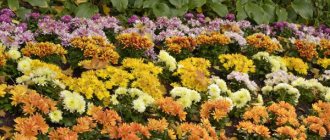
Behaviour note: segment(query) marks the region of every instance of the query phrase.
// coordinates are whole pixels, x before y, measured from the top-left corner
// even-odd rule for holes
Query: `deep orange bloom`
[[[187,114],[184,110],[182,105],[181,105],[172,98],[170,97],[165,97],[167,98],[163,98],[156,100],[156,105],[159,106],[162,111],[170,115],[177,116],[178,116],[181,121],[186,119],[186,114]]]
[[[257,124],[261,123],[261,124],[268,120],[269,118],[267,110],[267,108],[263,106],[255,106],[245,112],[243,115],[243,119],[246,120],[250,120],[254,123]]]
[[[174,37],[167,38],[165,42],[166,46],[167,46],[169,51],[176,53],[179,53],[183,50],[181,49],[186,49],[190,51],[193,51],[195,48],[197,44],[196,43],[195,39],[191,38],[193,37],[179,36],[172,36]]]
[[[41,115],[37,113],[37,114],[31,116],[27,118],[23,118],[19,117],[14,120],[16,124],[15,125],[15,131],[16,131],[21,135],[27,137],[33,137],[37,136],[41,131],[42,134],[46,134],[48,131],[49,127],[45,120]]]
[[[40,57],[43,57],[54,54],[59,55],[63,55],[67,54],[67,52],[61,45],[47,42],[43,42],[37,43],[28,42],[24,48],[21,51],[24,56],[28,56],[29,57],[33,55]]]
[[[50,140],[78,140],[78,135],[77,133],[73,131],[68,128],[59,127],[58,129],[57,127],[57,129],[50,132],[49,135]]]
[[[211,113],[211,111],[214,119],[218,121],[223,118],[227,116],[232,107],[232,103],[227,100],[223,99],[218,100],[208,101],[203,104],[202,104],[201,108],[200,113],[202,119],[208,119]],[[213,110],[214,110],[213,113],[212,110]]]
[[[86,117],[83,117],[77,118],[77,124],[73,126],[72,130],[73,128],[73,132],[74,131],[78,133],[82,133],[87,132],[96,127],[96,123],[94,123],[92,118],[90,117],[84,116]]]
[[[123,45],[123,48],[132,48],[138,50],[147,50],[153,47],[154,45],[153,41],[148,37],[147,36],[143,36],[137,33],[122,33],[116,37],[117,41],[122,45]]]

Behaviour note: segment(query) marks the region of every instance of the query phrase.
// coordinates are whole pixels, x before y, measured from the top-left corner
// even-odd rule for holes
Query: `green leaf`
[[[312,4],[311,0],[294,0],[291,4],[291,5],[295,12],[299,14],[299,15],[305,19],[309,19],[313,17],[313,8],[314,10],[313,3]]]
[[[27,2],[33,6],[35,6],[43,8],[47,8],[48,6],[47,0],[26,0]]]
[[[219,15],[220,16],[226,16],[226,15],[228,12],[227,6],[223,4],[219,3],[210,3],[210,5],[209,5],[213,11]]]
[[[141,8],[143,5],[143,0],[135,0],[134,4],[134,8]]]
[[[169,2],[177,8],[180,8],[185,5],[189,3],[189,0],[169,0]]]
[[[246,19],[248,17],[246,12],[245,12],[243,4],[239,1],[236,3],[236,13],[237,11],[236,16],[238,20],[241,20]]]
[[[27,9],[23,7],[19,8],[16,12],[17,15],[20,19],[24,19],[27,14],[31,13],[31,9]]]
[[[279,7],[277,8],[276,9],[277,21],[286,21],[288,17],[288,11],[287,13],[286,9]]]
[[[265,18],[269,19],[268,20],[268,22],[272,22],[275,21],[275,13],[274,15],[275,11],[275,6],[277,6],[271,3],[269,4],[263,4],[262,7],[265,12]]]
[[[143,4],[143,8],[150,8],[154,7],[155,4],[159,3],[159,0],[145,0]]]
[[[80,5],[76,8],[75,13],[77,17],[86,17],[88,18],[92,16],[98,12],[98,7],[90,3],[84,3]]]
[[[17,0],[7,0],[8,4],[8,6],[11,10],[16,11],[19,7],[19,1]]]
[[[250,2],[248,3],[244,6],[245,8],[246,13],[247,11],[247,15],[255,21],[256,21],[257,24],[265,24],[269,23],[269,20],[271,20],[266,18],[270,18],[269,17],[264,9],[258,5],[254,3]]]
[[[287,9],[288,15],[288,21],[291,22],[296,21],[296,20],[298,16],[296,12],[294,11],[292,7],[290,7]]]
[[[169,16],[170,14],[170,9],[167,4],[163,3],[157,3],[159,4],[155,4],[152,8],[153,12],[156,17],[163,16]]]
[[[111,0],[112,5],[120,12],[124,12],[127,8],[128,4],[128,0]]]
[[[189,9],[193,9],[198,7],[202,7],[206,2],[206,0],[189,0]]]
[[[183,16],[188,10],[188,5],[186,5],[182,7],[178,9],[178,8],[173,9],[175,8],[171,9],[170,8],[171,15],[170,13],[171,17],[178,16]]]

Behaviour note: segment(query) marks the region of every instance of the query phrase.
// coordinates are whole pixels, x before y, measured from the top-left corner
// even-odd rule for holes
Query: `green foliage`
[[[234,13],[239,20],[247,19],[253,21],[258,24],[266,24],[277,21],[286,21],[317,25],[320,23],[325,23],[330,26],[330,0],[5,0],[0,2],[0,7],[8,7],[17,13],[20,18],[24,18],[24,16],[32,11],[38,11],[43,13],[52,14],[59,16],[67,14],[71,14],[80,17],[90,17],[99,12],[107,15],[109,14],[129,17],[134,14],[152,17],[165,16],[171,17],[176,16],[182,16],[188,12],[202,12],[208,16],[212,17],[221,16],[223,17],[229,13]]]

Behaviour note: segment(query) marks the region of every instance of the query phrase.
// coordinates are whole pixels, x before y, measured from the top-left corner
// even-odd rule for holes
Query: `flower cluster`
[[[219,58],[220,62],[224,68],[228,71],[231,70],[246,73],[250,73],[248,72],[254,73],[255,71],[255,66],[253,65],[253,61],[249,59],[245,56],[240,54],[221,54],[223,55],[219,55]]]
[[[177,72],[174,74],[179,75],[183,85],[189,88],[194,89],[198,91],[206,91],[207,89],[207,87],[210,81],[209,79],[210,73],[208,70],[209,66],[210,68],[210,63],[208,60],[201,58],[188,58],[179,62]]]
[[[154,44],[151,39],[146,36],[142,36],[136,33],[125,33],[118,35],[116,38],[121,45],[123,45],[123,48],[132,48],[138,50],[146,50],[151,48],[155,45]]]
[[[48,42],[44,42],[36,43],[28,42],[24,48],[22,49],[21,50],[23,55],[26,56],[30,57],[30,56],[34,55],[39,57],[43,57],[51,55],[58,55],[62,56],[66,54],[67,54],[67,52],[61,45],[57,44],[50,43]]]
[[[299,74],[306,75],[309,68],[307,64],[308,63],[305,63],[302,59],[293,57],[286,57],[282,58],[282,60],[285,64],[288,70],[293,70]]]
[[[115,47],[111,44],[108,44],[105,39],[101,37],[94,36],[92,37],[77,37],[72,39],[71,41],[71,45],[76,48],[78,48],[82,50],[85,57],[103,61],[108,62],[110,62],[114,64],[117,64],[119,58],[119,54],[115,51]]]
[[[137,140],[142,139],[297,139],[328,139],[330,132],[330,79],[329,60],[330,32],[321,27],[317,28],[284,22],[267,25],[253,25],[247,21],[236,21],[229,15],[224,19],[206,17],[202,14],[187,13],[183,18],[173,17],[159,17],[154,20],[147,17],[133,16],[126,21],[120,21],[115,17],[95,15],[91,18],[78,18],[67,15],[57,19],[37,13],[30,13],[25,20],[17,20],[11,9],[0,10],[0,50],[0,119],[0,129],[4,135],[0,139],[109,139]]]
[[[197,44],[195,40],[194,39],[190,37],[180,36],[173,36],[175,37],[167,38],[165,42],[165,43],[168,48],[168,50],[175,53],[179,53],[184,49],[191,51],[193,51],[195,48]]]
[[[211,45],[226,45],[230,43],[231,43],[231,41],[230,37],[226,36],[226,35],[215,32],[213,33],[208,34],[210,35],[206,34],[202,34],[196,37],[196,42],[198,46]]]
[[[257,49],[261,49],[262,51],[266,51],[270,53],[276,52],[277,51],[281,51],[282,49],[282,47],[280,43],[274,37],[273,39],[266,35],[262,33],[256,33],[247,37],[246,38],[247,44]]]
[[[317,44],[313,43],[315,42],[309,42],[305,40],[296,40],[294,44],[296,48],[299,53],[300,57],[305,58],[308,60],[313,60],[311,59],[316,58],[318,57],[318,53],[316,49],[316,47]]]

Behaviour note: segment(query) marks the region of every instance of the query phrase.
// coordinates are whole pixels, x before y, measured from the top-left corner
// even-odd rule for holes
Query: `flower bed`
[[[78,18],[64,16],[58,19],[33,13],[24,22],[19,22],[14,19],[15,15],[10,10],[2,9],[0,14],[8,19],[0,19],[0,40],[3,44],[0,48],[0,110],[1,116],[5,122],[1,122],[0,130],[4,133],[3,138],[24,139],[175,139],[229,139],[233,137],[240,139],[266,139],[270,138],[287,139],[315,139],[329,137],[330,127],[330,86],[330,39],[328,28],[324,27],[317,28],[282,22],[269,25],[252,25],[247,21],[234,21],[223,19],[209,19],[200,14],[187,16],[183,18],[160,18],[153,20],[146,17],[133,17],[121,22],[115,17],[97,15],[90,19]]]

